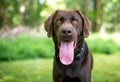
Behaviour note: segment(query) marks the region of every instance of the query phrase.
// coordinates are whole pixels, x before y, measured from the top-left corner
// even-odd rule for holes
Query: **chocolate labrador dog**
[[[55,48],[54,64],[53,67],[53,78],[54,82],[91,82],[91,75],[92,65],[93,61],[92,56],[84,39],[85,37],[86,39],[89,35],[88,28],[89,30],[90,25],[88,19],[83,15],[82,14],[79,10],[56,10],[56,12],[47,18],[47,19],[44,24],[45,30],[47,31],[47,35],[48,37],[52,37],[54,42]]]

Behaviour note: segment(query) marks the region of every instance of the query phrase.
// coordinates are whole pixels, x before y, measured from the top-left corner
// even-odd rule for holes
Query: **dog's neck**
[[[78,39],[77,42],[76,47],[74,51],[75,56],[76,55],[79,54],[81,48],[83,43],[85,42],[83,37],[82,37]]]

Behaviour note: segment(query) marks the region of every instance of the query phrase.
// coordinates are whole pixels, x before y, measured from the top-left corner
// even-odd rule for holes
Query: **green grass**
[[[93,82],[120,82],[120,55],[119,54],[117,55],[108,55],[110,56],[106,55],[102,55],[94,56],[94,66],[92,74],[92,78]]]
[[[34,59],[30,60],[23,60],[7,62],[0,62],[0,82],[53,82],[52,79],[52,64],[53,60],[51,59]],[[92,81],[95,82],[120,82],[120,56],[119,54],[115,55],[102,55],[98,54],[100,55],[94,55],[94,65],[92,73]]]
[[[52,82],[52,74],[51,76],[52,72],[52,59],[36,59],[32,60],[25,60],[21,61],[5,62],[1,62],[0,65],[0,82]]]

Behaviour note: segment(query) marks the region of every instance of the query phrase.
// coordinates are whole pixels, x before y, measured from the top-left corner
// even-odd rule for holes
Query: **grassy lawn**
[[[120,54],[116,55],[109,55],[111,56],[105,55],[100,55],[94,56],[94,66],[92,74],[92,81],[95,82],[120,82]]]
[[[0,62],[0,82],[52,82],[52,59],[36,59],[32,60],[23,60],[19,61],[5,62]],[[103,55],[95,55],[94,58],[94,67],[92,73],[92,81],[95,82],[120,82],[120,55],[109,55],[111,56]]]
[[[5,62],[1,62],[0,65],[0,82],[52,82],[51,71],[52,73],[51,69],[52,71],[52,59],[35,59],[33,60],[25,60],[21,61]]]

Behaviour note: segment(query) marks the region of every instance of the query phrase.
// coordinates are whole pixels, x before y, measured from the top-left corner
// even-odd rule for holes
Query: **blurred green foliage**
[[[24,36],[20,35],[22,36],[15,37],[11,39],[6,39],[0,38],[0,59],[1,61],[12,60],[26,59],[31,58],[52,58],[54,55],[54,46],[52,40],[47,38],[43,38],[33,37],[27,34],[24,34]],[[96,53],[107,54],[112,54],[120,51],[120,45],[119,40],[116,39],[118,38],[112,38],[112,36],[114,37],[117,35],[111,35],[106,37],[106,39],[105,39],[99,35],[97,34],[92,34],[87,40],[88,45],[92,53]],[[115,41],[117,40],[118,42]]]
[[[1,61],[4,60],[2,61],[7,60],[16,60],[20,59],[35,58],[49,58],[53,57],[54,51],[53,44],[50,39],[38,38],[31,37],[27,35],[23,36],[20,36],[16,38],[10,39],[2,39],[1,37],[0,42],[0,59]]]
[[[19,25],[23,25],[33,27],[43,24],[43,21],[52,13],[57,9],[77,9],[82,11],[85,15],[86,16],[91,19],[92,28],[96,29],[99,25],[99,27],[105,26],[107,30],[111,32],[112,31],[118,31],[120,26],[119,21],[120,23],[120,16],[119,12],[120,6],[120,0],[73,0],[75,1],[71,0],[16,0],[12,1],[8,0],[1,0],[0,3],[0,28],[4,27],[4,25],[9,25],[7,26],[14,27]],[[101,28],[97,29],[100,30],[100,29]]]
[[[107,34],[106,36],[106,34],[102,36],[102,35],[97,34],[93,34],[90,36],[91,37],[87,39],[87,42],[90,49],[93,53],[101,53],[109,55],[120,51],[120,42],[119,44],[120,39],[117,39],[120,37],[115,37],[119,35],[114,34],[116,35],[112,34]]]

